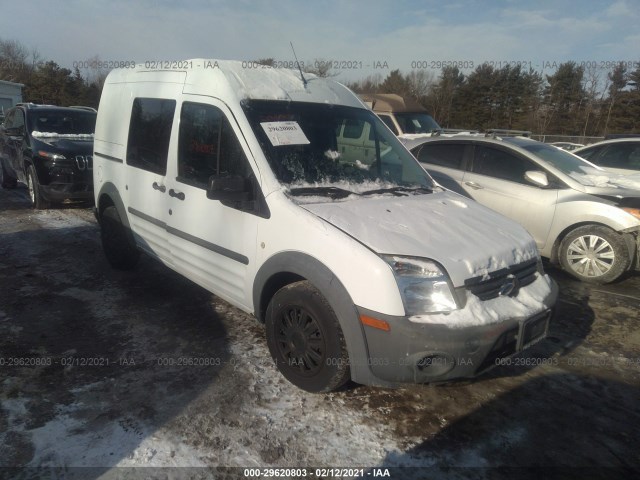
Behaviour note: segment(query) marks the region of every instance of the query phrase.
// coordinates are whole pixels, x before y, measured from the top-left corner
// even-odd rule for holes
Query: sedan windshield
[[[61,135],[80,135],[93,134],[95,130],[96,116],[95,112],[68,109],[64,110],[59,109],[43,110],[40,109],[31,113],[29,117],[30,129],[32,131],[43,133],[53,133]]]
[[[261,100],[243,100],[243,109],[275,175],[281,183],[289,187],[292,194],[307,195],[319,195],[340,198],[352,193],[367,194],[372,192],[379,193],[385,190],[395,194],[424,193],[434,188],[432,179],[375,114],[366,109],[326,104]],[[401,192],[397,187],[404,187]]]
[[[594,171],[603,171],[599,167],[575,155],[561,149],[540,142],[530,143],[517,145],[544,160],[559,170],[568,175],[573,176],[577,174],[581,175],[594,173]]]

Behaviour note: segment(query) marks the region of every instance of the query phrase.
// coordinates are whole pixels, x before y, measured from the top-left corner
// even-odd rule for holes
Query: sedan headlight
[[[638,208],[622,207],[622,211],[623,210],[630,214],[638,219],[640,219],[640,209]]]
[[[382,257],[391,267],[394,273],[399,290],[402,297],[406,312],[408,316],[430,313],[441,313],[453,311],[458,308],[452,292],[447,274],[433,261],[421,258],[384,255]]]
[[[37,152],[39,156],[48,160],[55,160],[53,161],[60,160],[65,160],[66,158],[65,156],[61,154],[53,153],[41,150]]]

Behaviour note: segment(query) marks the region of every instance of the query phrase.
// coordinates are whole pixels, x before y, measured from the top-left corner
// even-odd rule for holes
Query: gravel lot
[[[358,467],[368,477],[387,472],[394,478],[521,478],[532,472],[540,478],[629,478],[640,474],[640,275],[631,276],[614,285],[594,287],[578,283],[550,267],[549,271],[562,287],[557,316],[547,340],[474,381],[390,389],[352,386],[338,393],[314,396],[289,385],[272,365],[262,327],[254,319],[146,257],[132,273],[111,271],[102,253],[96,221],[86,205],[67,205],[59,209],[36,212],[30,209],[25,187],[14,190],[0,190],[0,468],[0,478],[244,478],[244,467],[307,467],[307,478],[330,477],[335,473],[314,468]]]

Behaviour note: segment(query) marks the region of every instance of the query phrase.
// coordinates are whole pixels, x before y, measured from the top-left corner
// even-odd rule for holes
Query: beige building
[[[22,102],[22,92],[23,84],[0,80],[0,117],[10,108],[18,103]]]

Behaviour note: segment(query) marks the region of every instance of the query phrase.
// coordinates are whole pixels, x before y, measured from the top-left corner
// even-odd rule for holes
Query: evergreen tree
[[[582,66],[578,66],[574,61],[561,63],[554,74],[546,76],[547,85],[544,90],[543,117],[542,127],[540,133],[544,134],[550,132],[565,135],[580,135],[581,111],[584,107],[586,96],[583,86],[583,78],[584,70]]]

